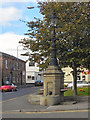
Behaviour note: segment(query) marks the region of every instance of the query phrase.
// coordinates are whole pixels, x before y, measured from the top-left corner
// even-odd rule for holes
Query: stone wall
[[[46,96],[50,94],[53,95],[60,95],[60,89],[63,89],[64,87],[64,73],[63,72],[59,70],[57,66],[49,66],[47,70],[45,71],[44,76],[44,95]]]
[[[26,71],[25,73],[26,69],[25,71],[25,61],[23,61],[19,59],[16,58],[16,57],[3,53],[2,56],[1,65],[2,63],[2,69],[1,67],[2,71],[2,79],[1,80],[4,85],[7,80],[8,80],[13,83],[17,85],[22,85],[26,84],[25,75]],[[0,58],[1,60],[1,56]]]

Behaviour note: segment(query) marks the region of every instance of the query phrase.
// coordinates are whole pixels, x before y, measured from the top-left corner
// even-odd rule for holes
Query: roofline
[[[3,52],[0,52],[0,54],[10,57],[16,59],[20,60],[24,62],[27,62],[14,56]]]

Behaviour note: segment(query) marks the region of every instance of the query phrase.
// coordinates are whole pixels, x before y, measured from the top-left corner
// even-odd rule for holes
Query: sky
[[[34,20],[34,16],[35,17],[42,19],[43,19],[43,17],[39,12],[39,8],[37,8],[37,1],[41,1],[39,0],[0,0],[0,52],[3,52],[14,56],[17,57],[17,51],[18,53],[18,58],[20,58],[24,60],[25,60],[28,58],[24,56],[19,55],[24,53],[26,52],[21,45],[21,44],[17,43],[22,39],[27,37],[28,36],[23,35],[27,32],[28,28],[26,25],[26,23],[22,22],[23,21],[29,21],[27,22]],[[33,9],[27,9],[27,7],[28,7],[31,6],[36,7]],[[63,1],[67,1],[69,0],[65,0]],[[44,0],[40,0],[42,1]],[[84,1],[86,0],[82,0]],[[19,20],[23,20],[21,21]],[[18,51],[17,49],[18,47]]]
[[[24,56],[19,55],[26,52],[21,45],[21,44],[18,43],[21,39],[26,38],[27,38],[27,36],[23,35],[27,32],[28,28],[24,22],[23,22],[19,20],[28,21],[28,22],[34,20],[34,16],[35,17],[42,19],[43,19],[43,17],[39,12],[39,8],[37,8],[37,4],[38,5],[36,0],[0,0],[0,52],[3,52],[14,56],[17,57],[17,51],[18,53],[18,58],[25,60],[28,58]],[[29,10],[31,9],[27,9],[28,6],[33,6],[36,8]],[[17,49],[18,47],[18,51]]]

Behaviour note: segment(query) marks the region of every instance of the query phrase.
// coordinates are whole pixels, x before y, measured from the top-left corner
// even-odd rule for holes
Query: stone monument
[[[62,70],[60,68],[57,61],[56,54],[57,50],[56,49],[56,42],[55,33],[56,21],[58,18],[56,15],[55,10],[53,14],[51,17],[53,28],[53,32],[52,47],[51,60],[49,65],[45,72],[44,73],[44,97],[43,95],[40,99],[40,105],[52,105],[59,104],[62,100],[63,102],[64,93],[60,90],[64,89],[64,74]]]

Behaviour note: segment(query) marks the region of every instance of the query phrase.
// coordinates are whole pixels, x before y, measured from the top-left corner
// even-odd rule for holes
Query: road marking
[[[16,97],[11,99],[10,99],[0,102],[1,103],[3,103],[14,100],[20,97]],[[28,96],[26,95],[22,95],[24,96],[19,96],[21,97]]]
[[[54,113],[67,112],[86,112],[90,111],[90,110],[69,110],[65,111],[49,111],[37,112],[22,112],[24,111],[20,112],[18,111],[14,111],[8,112],[10,111],[3,112],[1,113],[8,114],[35,114],[48,113]]]
[[[88,110],[67,110],[67,111],[44,111],[44,112],[25,112],[26,114],[29,114],[32,113],[32,114],[35,114],[38,113],[39,114],[39,113],[81,112],[82,111],[82,112],[87,112]],[[90,111],[90,110],[89,110]]]
[[[0,102],[1,103],[3,103],[13,100],[18,98],[13,98],[8,100],[7,100]]]
[[[20,97],[23,97],[29,95],[29,94],[21,96],[20,96],[10,99],[0,102],[0,104],[10,101],[16,99]]]

